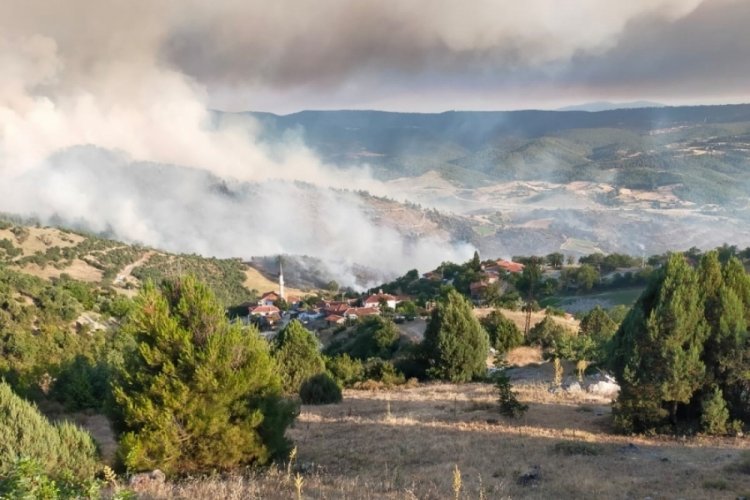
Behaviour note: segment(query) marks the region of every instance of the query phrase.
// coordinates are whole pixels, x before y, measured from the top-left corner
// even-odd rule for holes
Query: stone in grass
[[[519,485],[524,486],[529,486],[534,487],[540,482],[541,478],[541,467],[538,465],[532,465],[527,471],[523,473],[519,476],[517,481]]]

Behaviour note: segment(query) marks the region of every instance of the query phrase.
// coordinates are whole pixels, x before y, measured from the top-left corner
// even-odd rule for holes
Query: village
[[[280,263],[278,278],[278,290],[264,292],[257,303],[248,306],[245,322],[254,324],[269,335],[282,328],[292,320],[299,320],[309,329],[313,331],[353,324],[358,320],[367,316],[387,314],[398,324],[415,319],[419,312],[428,314],[434,303],[427,301],[424,308],[409,307],[406,311],[399,310],[399,304],[413,304],[415,296],[384,293],[382,289],[353,297],[340,296],[338,300],[311,295],[304,297],[285,293],[283,268]],[[500,291],[506,291],[510,285],[502,279],[511,274],[521,274],[525,268],[524,264],[503,259],[482,263],[478,279],[470,284],[470,297],[476,305],[480,305],[486,296],[488,288],[493,287]],[[423,279],[451,286],[453,280],[444,277],[438,269],[422,274]]]

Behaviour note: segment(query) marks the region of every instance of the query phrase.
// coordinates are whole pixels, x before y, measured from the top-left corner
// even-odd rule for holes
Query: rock
[[[517,481],[519,485],[526,486],[535,486],[541,479],[541,469],[539,465],[532,465],[528,471],[524,473],[519,476]]]
[[[166,477],[164,473],[158,469],[156,469],[150,472],[138,473],[131,476],[128,483],[130,488],[136,491],[150,489],[156,486],[160,486],[165,483]]]
[[[583,390],[580,384],[576,381],[577,382],[572,382],[567,384],[563,387],[566,392],[571,393],[578,393],[583,392]]]
[[[620,390],[620,386],[616,382],[612,382],[605,380],[589,383],[586,388],[586,391],[592,394],[609,397],[614,397],[618,395]]]

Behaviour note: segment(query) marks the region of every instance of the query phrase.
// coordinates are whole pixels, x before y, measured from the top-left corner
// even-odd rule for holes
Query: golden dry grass
[[[26,227],[28,234],[21,242],[9,229],[0,230],[0,239],[9,239],[14,245],[23,251],[23,256],[33,255],[37,251],[43,252],[52,247],[61,247],[61,248],[73,246],[86,239],[79,235],[62,231],[55,228],[48,228]]]
[[[43,268],[34,263],[30,263],[21,268],[24,273],[46,279],[55,278],[59,277],[63,273],[67,274],[74,279],[92,283],[97,283],[101,281],[103,275],[102,271],[94,267],[79,259],[74,259],[71,264],[66,266],[62,270],[51,265],[47,265]]]
[[[551,395],[543,382],[524,382],[517,385],[520,399],[531,406],[525,417],[515,421],[499,416],[493,386],[485,384],[430,384],[390,391],[345,391],[343,403],[329,406],[304,406],[297,422],[290,434],[299,449],[297,465],[303,469],[303,498],[406,498],[437,499],[452,498],[453,467],[458,466],[463,482],[461,498],[489,498],[682,498],[686,499],[733,498],[750,490],[750,476],[727,469],[749,446],[743,438],[650,438],[613,435],[610,428],[610,405],[606,399],[587,395]],[[287,481],[283,465],[265,472],[171,483],[151,491],[143,498],[294,498],[294,481]],[[581,449],[574,443],[595,443],[593,455],[568,455],[557,451],[563,441],[562,449]],[[525,486],[518,483],[518,476],[535,466],[540,467],[540,480]],[[724,491],[715,488],[718,483],[728,486]]]
[[[245,270],[246,277],[243,285],[249,290],[256,290],[262,294],[271,291],[278,291],[278,283],[267,278],[254,268],[247,266]],[[302,298],[310,293],[295,288],[285,287],[286,295],[295,295]]]

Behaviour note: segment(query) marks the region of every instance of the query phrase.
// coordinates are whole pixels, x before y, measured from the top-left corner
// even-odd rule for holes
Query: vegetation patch
[[[596,456],[602,454],[604,450],[602,446],[594,443],[590,443],[583,441],[561,441],[552,446],[552,451],[555,453],[567,456]]]

